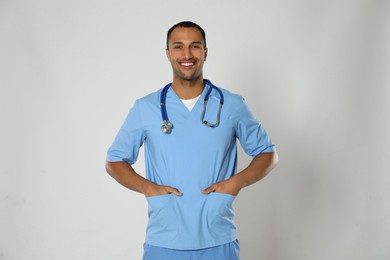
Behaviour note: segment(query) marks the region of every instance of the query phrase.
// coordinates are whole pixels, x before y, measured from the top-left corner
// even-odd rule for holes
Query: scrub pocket
[[[174,194],[168,194],[156,196],[146,197],[149,206],[148,211],[149,219],[147,229],[148,239],[152,240],[167,241],[174,239],[178,234],[178,223],[177,214],[175,208],[176,202]]]
[[[236,196],[228,194],[219,193],[215,192],[210,192],[207,203],[208,205],[208,224],[211,229],[212,233],[216,234],[216,235],[227,232],[231,233],[235,232],[234,216],[234,212],[232,204]]]

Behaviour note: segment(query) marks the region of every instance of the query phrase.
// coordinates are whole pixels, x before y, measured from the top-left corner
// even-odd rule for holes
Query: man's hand
[[[266,176],[276,165],[278,161],[278,157],[276,152],[268,152],[257,155],[245,169],[233,176],[227,180],[221,181],[214,184],[202,191],[203,194],[208,194],[211,192],[215,192],[236,195],[240,192],[241,189],[250,185],[260,180]]]
[[[221,181],[214,184],[207,188],[203,190],[202,191],[203,194],[208,194],[212,192],[216,192],[225,194],[229,194],[235,196],[237,196],[242,187],[237,181],[237,179],[233,177],[229,178],[231,179]]]
[[[182,193],[178,189],[168,186],[158,185],[146,179],[135,172],[131,165],[123,161],[118,162],[106,162],[106,169],[109,174],[121,184],[127,188],[137,192],[143,193],[146,197],[168,194],[174,194],[177,196],[182,196]]]
[[[182,194],[178,189],[168,186],[158,185],[150,182],[144,189],[143,192],[146,197],[156,196],[160,195],[173,194],[177,196],[182,196]]]

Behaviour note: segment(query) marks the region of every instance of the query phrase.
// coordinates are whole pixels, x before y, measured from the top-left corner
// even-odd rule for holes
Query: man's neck
[[[199,78],[193,81],[189,81],[180,79],[174,79],[172,85],[172,87],[176,94],[177,95],[182,99],[191,99],[201,95],[202,91],[203,91],[204,87],[203,77],[199,77]]]

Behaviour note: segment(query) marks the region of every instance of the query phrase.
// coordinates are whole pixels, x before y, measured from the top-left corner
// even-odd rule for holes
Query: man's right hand
[[[182,196],[182,194],[178,189],[168,186],[153,184],[155,183],[150,182],[149,184],[145,186],[143,194],[147,197],[156,196],[160,195],[173,194],[177,196]]]
[[[174,194],[177,196],[182,196],[182,193],[178,189],[168,186],[158,185],[146,179],[134,171],[131,165],[123,161],[118,162],[106,162],[106,169],[109,174],[121,184],[125,187],[131,190],[142,193],[147,197],[154,196],[169,194]]]

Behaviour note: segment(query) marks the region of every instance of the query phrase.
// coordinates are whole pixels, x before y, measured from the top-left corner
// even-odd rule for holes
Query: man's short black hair
[[[176,24],[169,29],[167,33],[167,40],[166,45],[167,43],[167,50],[168,48],[168,42],[171,34],[174,29],[178,27],[191,28],[197,28],[200,32],[202,36],[204,42],[204,46],[206,49],[206,38],[205,31],[197,24],[190,21],[183,21]]]

